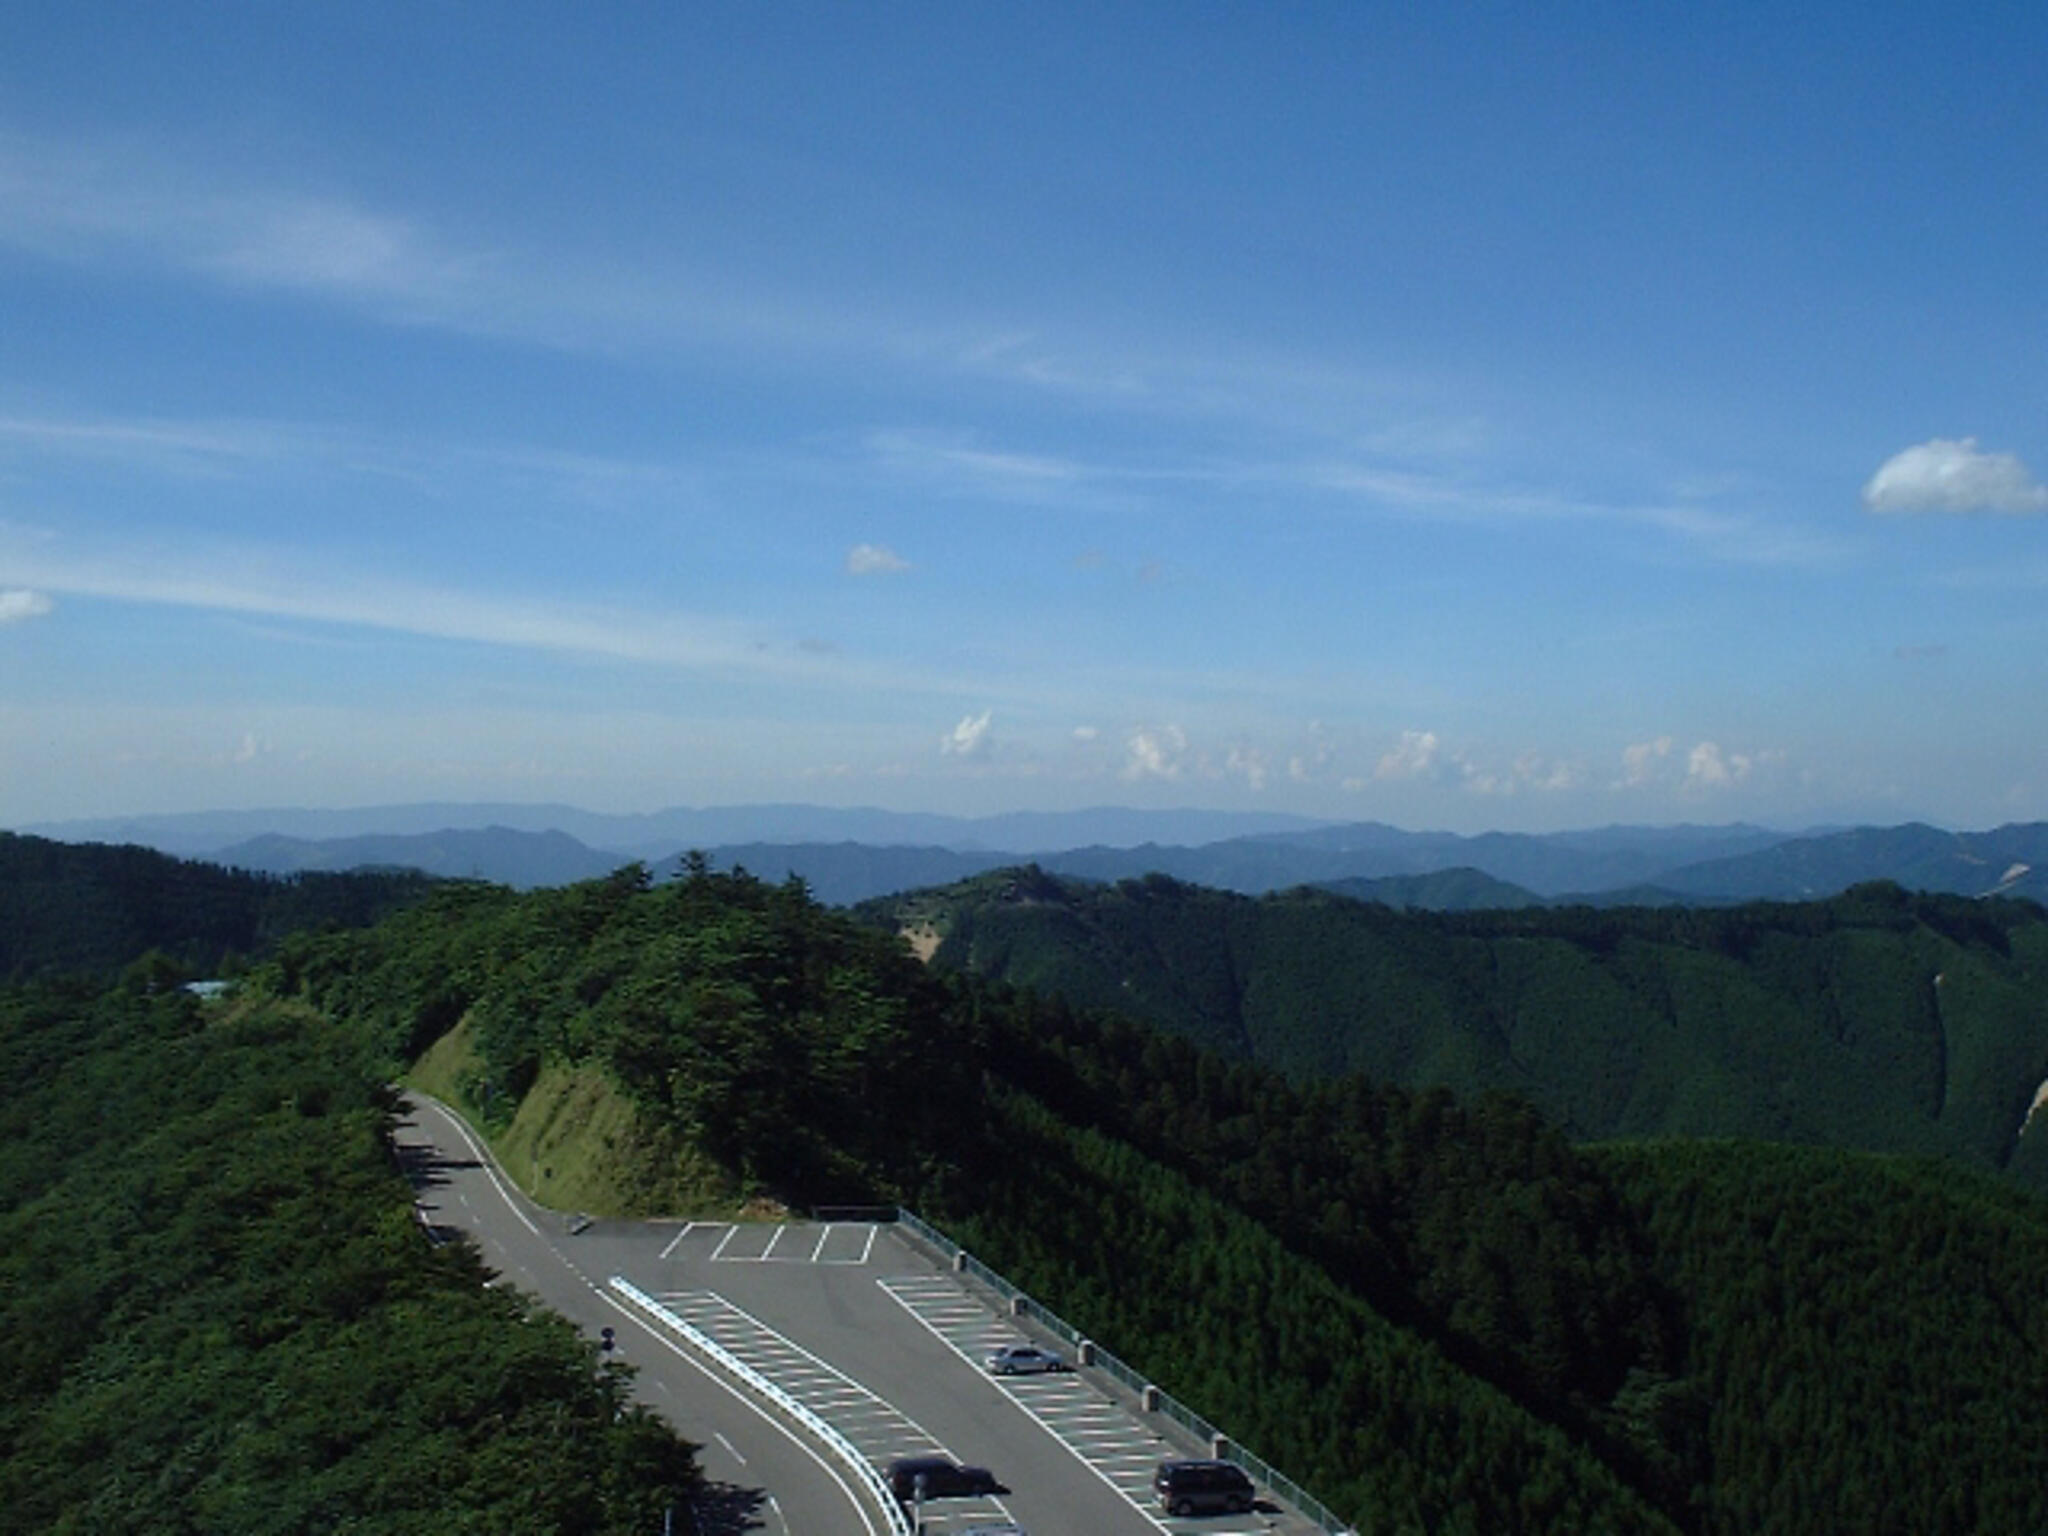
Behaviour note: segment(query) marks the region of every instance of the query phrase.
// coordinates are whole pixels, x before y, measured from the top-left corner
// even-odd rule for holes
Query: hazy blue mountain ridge
[[[1543,834],[1410,832],[1375,822],[1298,825],[1299,819],[1238,813],[1093,810],[970,818],[792,805],[673,810],[617,817],[556,806],[417,805],[337,811],[251,811],[69,823],[42,832],[66,841],[118,841],[245,868],[277,872],[387,865],[527,887],[573,882],[636,860],[666,874],[686,850],[703,850],[714,868],[741,867],[775,881],[796,873],[826,902],[844,905],[1028,859],[1063,875],[1106,882],[1158,873],[1193,884],[1253,895],[1316,884],[1397,906],[1690,904],[1823,898],[1861,882],[1886,878],[1912,889],[2048,899],[2048,822],[1957,833],[1919,824],[1792,835],[1751,826],[1610,827]],[[1431,878],[1462,869],[1523,893]],[[1423,882],[1377,892],[1358,882]]]
[[[1772,847],[1671,870],[1657,878],[1659,884],[1683,896],[1711,895],[1790,901],[1822,898],[1867,880],[1889,879],[1909,888],[1973,896],[2000,893],[2048,901],[2048,823],[2010,824],[1979,833],[1953,832],[1913,822],[1893,828],[1859,828],[1778,843]]]
[[[593,849],[562,831],[530,832],[497,826],[480,829],[446,829],[422,834],[385,834],[314,840],[267,834],[220,850],[210,860],[229,867],[276,874],[373,868],[411,868],[440,878],[481,879],[522,889],[560,885],[600,877],[631,861],[617,854]]]

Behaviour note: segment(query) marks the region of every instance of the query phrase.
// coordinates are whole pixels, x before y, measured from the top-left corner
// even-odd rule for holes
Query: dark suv
[[[944,1456],[924,1455],[897,1459],[889,1465],[887,1476],[892,1493],[899,1502],[909,1503],[921,1494],[926,1499],[993,1494],[1003,1491],[991,1472],[984,1468],[959,1465]]]
[[[1249,1512],[1255,1507],[1254,1486],[1242,1468],[1223,1460],[1170,1460],[1160,1463],[1152,1483],[1163,1509],[1174,1516],[1229,1512]]]

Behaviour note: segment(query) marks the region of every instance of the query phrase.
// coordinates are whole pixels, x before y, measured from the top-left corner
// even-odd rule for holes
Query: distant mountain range
[[[590,812],[563,804],[434,803],[332,810],[292,808],[131,816],[22,825],[11,830],[62,841],[139,844],[178,856],[216,858],[227,848],[270,834],[311,843],[370,836],[419,836],[447,831],[499,829],[527,833],[562,832],[594,850],[654,863],[686,850],[745,844],[857,843],[884,846],[916,846],[1022,855],[1089,845],[1133,846],[1149,842],[1194,845],[1232,838],[1306,831],[1329,824],[1310,818],[1280,814],[1097,807],[1068,812],[1019,812],[978,818],[793,804],[677,808],[627,815]]]
[[[792,805],[667,810],[638,816],[601,815],[562,806],[412,805],[342,811],[247,811],[48,824],[21,830],[64,841],[132,843],[254,871],[283,874],[366,867],[401,867],[528,888],[588,879],[635,860],[666,876],[689,850],[701,850],[715,868],[741,867],[769,881],[801,876],[818,899],[835,906],[953,881],[1027,860],[1061,875],[1106,882],[1159,872],[1188,883],[1253,895],[1313,884],[1391,906],[1449,910],[1540,905],[1689,905],[1824,898],[1861,882],[1887,878],[1911,889],[1975,896],[1996,893],[2048,902],[2048,823],[2014,824],[1982,832],[1954,832],[1919,824],[1795,834],[1746,825],[1605,828],[1545,834],[1410,832],[1378,823],[1326,824],[1285,816],[1107,809],[970,818]]]

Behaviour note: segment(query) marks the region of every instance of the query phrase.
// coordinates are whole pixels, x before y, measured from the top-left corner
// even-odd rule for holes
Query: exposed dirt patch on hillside
[[[901,935],[909,944],[913,952],[921,962],[929,964],[942,941],[942,936],[934,924],[928,922],[907,926],[901,930]]]

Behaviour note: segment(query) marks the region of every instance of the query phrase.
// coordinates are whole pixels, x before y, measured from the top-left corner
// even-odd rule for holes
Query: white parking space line
[[[894,1458],[907,1455],[952,1452],[934,1435],[896,1407],[713,1291],[669,1292],[656,1299],[776,1385],[837,1430],[880,1471]],[[999,1496],[947,1501],[951,1508],[946,1513],[927,1512],[926,1531],[936,1533],[951,1518],[970,1524],[1012,1519]]]
[[[983,1371],[991,1385],[1114,1491],[1126,1498],[1147,1521],[1164,1533],[1174,1529],[1149,1506],[1150,1470],[1159,1461],[1181,1453],[1162,1437],[1126,1415],[1128,1450],[1116,1454],[1119,1462],[1143,1455],[1145,1469],[1142,1480],[1109,1469],[1102,1454],[1085,1448],[1064,1430],[1063,1417],[1116,1409],[1082,1378],[1070,1371],[1034,1376],[997,1376]],[[992,1331],[987,1309],[976,1305],[952,1282],[940,1279],[897,1282],[884,1279],[877,1284],[945,1346],[979,1371],[989,1346],[1016,1341],[1016,1330]],[[1231,1528],[1204,1522],[1203,1531],[1231,1536]]]

